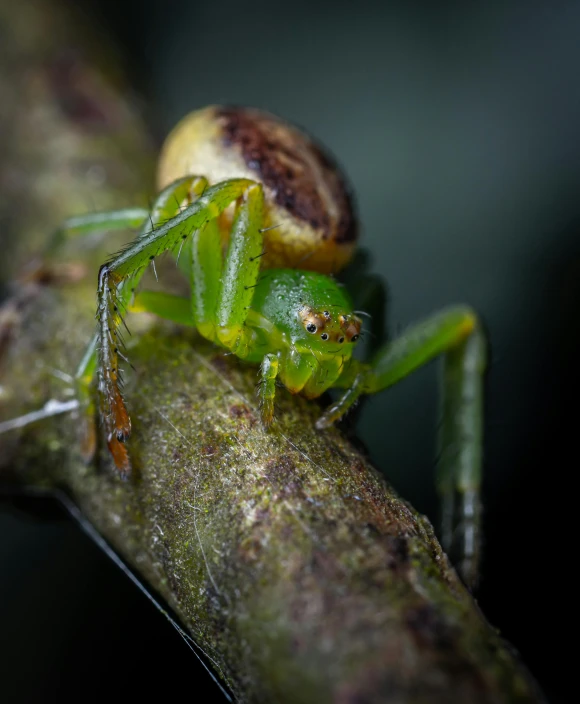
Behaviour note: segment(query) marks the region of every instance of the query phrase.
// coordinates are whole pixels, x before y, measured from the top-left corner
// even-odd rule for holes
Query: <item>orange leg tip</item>
[[[111,404],[112,418],[116,436],[122,435],[128,437],[131,431],[131,422],[121,395],[117,395]],[[122,441],[120,436],[118,440]]]
[[[120,442],[113,438],[108,443],[108,447],[120,476],[123,479],[127,479],[131,473],[131,465],[127,449],[124,443]]]

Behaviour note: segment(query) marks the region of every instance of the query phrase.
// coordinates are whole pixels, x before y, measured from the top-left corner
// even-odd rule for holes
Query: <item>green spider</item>
[[[100,418],[113,459],[121,475],[129,475],[131,465],[126,444],[132,425],[121,393],[119,358],[124,359],[119,333],[125,311],[147,311],[184,325],[194,325],[202,336],[245,361],[260,365],[259,401],[264,426],[272,424],[277,383],[313,399],[332,388],[344,389],[344,394],[323,413],[316,426],[323,430],[342,417],[361,395],[383,391],[441,353],[445,355],[443,412],[437,486],[443,501],[443,543],[448,549],[459,536],[462,558],[461,571],[468,582],[474,582],[477,566],[482,438],[482,384],[487,346],[476,314],[467,306],[450,307],[407,329],[397,340],[380,348],[368,364],[352,357],[362,327],[347,293],[328,273],[344,266],[353,252],[356,235],[356,220],[348,187],[332,159],[304,133],[271,115],[253,109],[210,107],[188,116],[174,131],[164,147],[159,168],[160,193],[150,211],[135,208],[69,219],[61,232],[73,234],[115,228],[141,228],[136,238],[100,269],[98,281],[98,330],[77,372],[79,394],[89,416],[94,414],[92,383],[96,374]],[[174,251],[191,284],[191,299],[151,291],[135,292],[139,279],[155,258],[167,250]]]

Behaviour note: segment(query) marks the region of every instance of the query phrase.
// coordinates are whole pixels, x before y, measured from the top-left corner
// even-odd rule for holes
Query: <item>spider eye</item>
[[[322,333],[321,335],[321,339],[325,341],[328,340],[328,334],[326,333]]]
[[[351,339],[351,342],[356,342],[359,338],[359,334],[355,334]]]
[[[317,329],[317,327],[314,323],[310,323],[306,326],[306,330],[310,333],[316,333]]]
[[[342,344],[344,341],[344,337],[340,337],[339,336],[338,341],[342,346]]]

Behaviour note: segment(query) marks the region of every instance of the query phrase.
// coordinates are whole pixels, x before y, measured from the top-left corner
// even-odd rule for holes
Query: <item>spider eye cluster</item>
[[[341,345],[345,342],[355,343],[360,338],[361,320],[354,315],[350,314],[346,315],[344,314],[338,315],[333,322],[333,317],[328,310],[318,312],[304,305],[299,311],[299,315],[306,331],[313,335],[319,333],[320,340],[325,342],[330,340]]]

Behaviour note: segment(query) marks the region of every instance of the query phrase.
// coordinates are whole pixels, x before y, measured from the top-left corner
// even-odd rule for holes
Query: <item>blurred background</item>
[[[202,3],[191,0],[81,0],[82,12],[91,13],[106,42],[112,34],[125,51],[132,84],[149,100],[158,141],[189,110],[213,103],[249,104],[269,110],[301,124],[330,148],[347,170],[358,198],[363,244],[371,253],[373,270],[388,282],[388,329],[391,334],[448,303],[468,302],[482,314],[491,339],[484,487],[485,553],[479,601],[483,612],[520,653],[552,702],[568,702],[574,675],[564,632],[573,607],[569,571],[573,563],[571,519],[575,509],[568,484],[578,469],[578,370],[580,281],[580,2],[386,2],[305,0]],[[47,691],[71,702],[89,677],[96,695],[138,698],[167,683],[203,701],[221,701],[219,692],[200,694],[208,679],[178,635],[73,523],[63,520],[40,522],[0,509],[0,613],[2,632],[0,671],[11,701],[39,701]],[[433,479],[437,401],[437,367],[431,365],[388,392],[368,401],[357,428],[375,463],[404,498],[436,522],[437,508]],[[146,689],[139,689],[143,672],[147,672]]]

